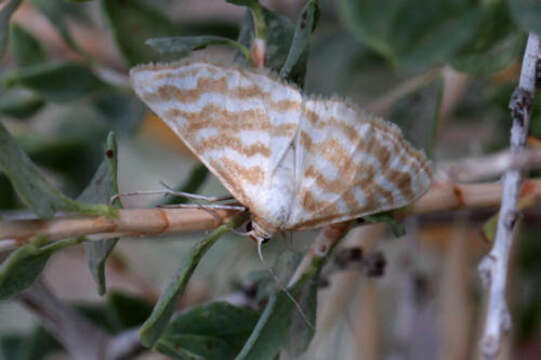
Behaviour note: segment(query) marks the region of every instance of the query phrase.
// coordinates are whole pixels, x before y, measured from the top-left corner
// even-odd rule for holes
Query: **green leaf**
[[[405,138],[414,146],[419,149],[423,149],[429,158],[431,157],[438,124],[438,120],[439,108],[443,91],[443,78],[437,77],[436,79],[424,86],[409,94],[395,103],[388,118],[391,121],[395,123],[403,130]]]
[[[13,13],[17,9],[21,2],[21,0],[4,0],[0,9],[0,58],[2,58],[7,47],[9,34],[9,22],[10,18]]]
[[[510,9],[512,17],[517,24],[523,29],[527,32],[534,32],[541,35],[541,24],[540,20],[541,16],[541,2],[534,0],[508,0],[508,5]]]
[[[19,66],[27,66],[45,62],[47,58],[44,50],[38,40],[30,33],[17,23],[13,23],[11,26],[11,30],[10,34],[11,38],[10,43],[10,50],[17,62]]]
[[[284,291],[282,289],[270,297],[264,311],[259,319],[257,324],[241,351],[234,360],[273,360],[279,352],[288,339],[292,312],[297,310],[295,305]],[[291,289],[290,292],[293,297],[298,296],[298,291]]]
[[[393,210],[387,211],[375,214],[364,216],[362,219],[368,222],[373,223],[385,223],[389,225],[395,237],[400,237],[406,234],[405,226],[404,226],[403,222],[397,220],[394,215],[394,211]]]
[[[305,76],[309,46],[309,42],[311,34],[315,29],[318,21],[319,13],[318,0],[311,0],[306,3],[297,21],[296,27],[287,58],[283,66],[280,71],[280,78],[288,79],[302,86],[304,85],[304,80]],[[293,74],[291,72],[294,66],[300,62],[303,66],[299,66],[298,72]],[[298,77],[292,79],[291,75]]]
[[[241,225],[246,219],[246,214],[243,213],[236,216],[226,224],[219,227],[206,237],[195,245],[192,249],[186,263],[179,268],[176,274],[162,294],[154,308],[150,317],[142,326],[140,332],[141,343],[148,347],[153,346],[166,328],[170,318],[180,297],[183,293],[190,278],[201,259],[211,246],[224,234],[230,231],[231,229]]]
[[[157,342],[155,348],[162,353],[181,359],[188,354],[195,356],[200,356],[205,359],[232,359],[240,350],[256,324],[259,315],[249,308],[239,308],[227,303],[216,302],[192,309],[185,313],[180,314],[173,319],[161,338]],[[213,346],[200,348],[202,343],[206,343]]]
[[[130,295],[115,291],[108,293],[107,300],[107,308],[119,326],[120,330],[132,328],[138,326],[144,322],[152,312],[152,304],[144,299]]]
[[[108,135],[106,150],[105,149],[106,158],[103,163],[99,167],[90,183],[80,196],[78,197],[78,201],[88,204],[98,204],[103,203],[108,204],[112,196],[118,193],[117,168],[117,148],[116,139],[113,132]],[[103,240],[87,242],[83,245],[88,265],[93,278],[97,286],[98,295],[104,295],[106,291],[105,266],[105,262],[108,256],[112,251],[119,238],[112,238]],[[114,206],[120,209],[122,206],[119,199],[116,199]]]
[[[290,20],[283,16],[274,13],[264,8],[262,8],[265,19],[267,32],[266,41],[266,45],[267,49],[266,54],[265,66],[278,73],[284,65],[288,56],[295,30],[295,26]],[[244,17],[242,27],[239,35],[238,42],[250,49],[255,37],[253,18],[248,11]],[[299,60],[291,70],[289,75],[291,79],[304,79],[302,75],[305,71],[306,63]],[[252,65],[240,51],[235,58],[235,62],[248,66]]]
[[[315,333],[315,328],[307,324],[307,320],[312,325],[316,325],[317,299],[318,282],[319,276],[314,276],[309,278],[303,286],[297,299],[299,305],[303,312],[304,318],[297,309],[293,312],[288,339],[285,345],[286,352],[297,357],[306,351]]]
[[[267,37],[267,28],[265,10],[261,5],[258,0],[226,0],[226,2],[237,5],[241,6],[245,6],[249,8],[253,18],[252,20],[255,22],[253,29],[256,38],[265,40]]]
[[[259,6],[259,1],[257,0],[226,0],[226,2],[237,5],[241,6],[245,6],[251,8],[258,6]]]
[[[317,286],[320,270],[328,257],[320,258],[316,256],[307,270],[296,283],[285,291],[283,285],[270,296],[264,311],[249,338],[240,353],[235,359],[239,360],[258,359],[274,359],[283,347],[290,351],[297,356],[306,350],[314,334],[313,324],[315,324],[317,303]],[[284,272],[273,280],[281,283],[290,278],[295,268],[286,264],[298,264],[300,259],[294,252],[278,259],[273,269],[280,269],[289,268],[289,271]],[[291,297],[295,298],[296,304],[292,301]]]
[[[4,83],[6,87],[21,86],[33,90],[47,100],[54,102],[71,102],[91,93],[106,89],[108,85],[96,76],[87,66],[76,63],[46,63],[27,67],[4,77],[0,81]]]
[[[35,212],[39,217],[47,219],[52,217],[57,210],[72,211],[90,215],[96,215],[115,216],[114,209],[104,205],[87,205],[78,203],[65,196],[47,182],[24,152],[7,131],[4,126],[0,123],[0,171],[4,172],[10,180],[17,193],[23,202]]]
[[[31,333],[23,338],[22,349],[20,358],[17,360],[38,360],[45,359],[51,353],[56,352],[62,349],[62,347],[56,339],[41,326],[38,326],[33,329]]]
[[[80,5],[72,4],[63,0],[30,0],[33,5],[48,19],[52,26],[54,26],[65,42],[70,48],[85,58],[88,56],[85,51],[80,48],[71,35],[69,28],[68,23],[72,18],[80,22],[87,20],[83,14],[83,9]]]
[[[513,60],[517,58],[523,48],[524,36],[518,33],[511,33],[506,37],[495,43],[490,47],[482,51],[469,52],[463,51],[452,60],[451,64],[457,71],[470,73],[476,75],[487,75],[502,70],[507,66],[511,64]]]
[[[334,242],[332,247],[323,255],[314,254],[299,279],[293,285],[288,287],[287,292],[281,289],[276,292],[270,297],[263,313],[259,319],[257,324],[241,351],[235,360],[273,360],[284,346],[289,350],[299,354],[306,350],[313,336],[313,327],[315,323],[315,311],[317,304],[317,293],[316,288],[320,272],[323,266],[329,258],[331,253],[339,242],[339,240]],[[293,341],[299,334],[299,343],[293,346],[288,339],[294,335],[292,325],[295,331],[300,331],[300,334],[295,333]],[[301,328],[301,322],[306,326]],[[302,303],[308,308],[303,308]],[[302,315],[298,307],[302,309]],[[295,304],[291,298],[295,299]]]
[[[156,350],[174,359],[185,360],[212,360],[233,359],[234,354],[228,345],[223,340],[209,336],[180,334],[182,335],[172,335],[160,340],[155,347]]]
[[[19,360],[23,357],[21,355],[23,351],[24,337],[19,335],[5,335],[0,338],[0,359],[13,360]]]
[[[24,90],[13,90],[4,92],[0,98],[0,114],[3,115],[19,119],[24,119],[32,116],[38,112],[45,105],[45,101],[39,96],[34,93]]]
[[[136,0],[102,0],[102,8],[111,28],[117,46],[127,62],[131,66],[142,63],[146,63],[156,59],[145,44],[145,41],[152,38],[175,35],[177,30],[174,24],[166,17],[155,9],[147,6],[141,2]]]
[[[109,91],[100,92],[94,103],[95,108],[101,116],[105,122],[107,122],[112,129],[121,136],[124,135],[134,135],[143,119],[145,111],[145,106],[139,99],[131,94],[124,94],[112,89]]]
[[[15,250],[4,260],[0,266],[0,300],[4,300],[8,299],[22,291],[32,284],[42,271],[51,255],[55,252],[66,247],[81,243],[85,238],[81,238],[62,240],[44,246],[40,246],[41,243],[46,242],[47,239],[36,239],[30,243]]]
[[[516,28],[511,19],[507,5],[504,1],[497,1],[490,4],[484,8],[480,27],[477,32],[472,38],[459,52],[451,62],[452,66],[456,69],[463,72],[467,72],[478,75],[485,75],[502,69],[511,63],[514,58],[518,55],[523,46],[523,35],[517,32]]]
[[[207,35],[205,36],[190,36],[176,37],[158,38],[148,39],[145,43],[160,54],[174,54],[180,56],[185,56],[191,51],[201,49],[211,45],[225,45],[233,47],[240,51],[249,59],[252,57],[249,49],[237,42],[226,37]]]
[[[473,37],[479,26],[481,15],[481,11],[469,0],[444,0],[436,1],[414,0],[405,2],[400,0],[340,0],[340,8],[342,17],[351,33],[362,43],[383,55],[394,65],[409,70],[417,70],[442,64],[455,54],[459,49]]]

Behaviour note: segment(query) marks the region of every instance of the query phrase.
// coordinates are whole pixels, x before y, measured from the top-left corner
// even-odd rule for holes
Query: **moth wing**
[[[146,65],[133,68],[130,73],[131,83],[137,94],[177,135],[222,183],[235,198],[255,213],[264,211],[264,202],[261,196],[268,188],[274,169],[288,149],[296,132],[302,99],[298,90],[266,75],[238,68],[229,68],[203,61],[188,62],[170,64]],[[296,111],[297,117],[292,119],[290,115]]]
[[[431,170],[425,155],[411,146],[403,137],[400,130],[396,125],[377,118],[339,100],[306,99],[299,124],[299,131],[295,143],[296,194],[286,228],[291,230],[314,228],[404,206],[420,197],[427,191],[431,183]]]

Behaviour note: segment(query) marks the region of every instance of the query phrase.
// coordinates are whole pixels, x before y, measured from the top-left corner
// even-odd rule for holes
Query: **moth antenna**
[[[265,240],[257,238],[258,255],[260,259],[266,270],[270,273],[276,284],[288,297],[292,301],[300,315],[302,319],[305,323],[311,330],[315,330],[314,325],[310,322],[308,318],[304,312],[301,306],[298,302],[289,291],[287,288],[281,285],[279,280],[272,267],[267,266],[264,260],[262,252],[262,246]]]

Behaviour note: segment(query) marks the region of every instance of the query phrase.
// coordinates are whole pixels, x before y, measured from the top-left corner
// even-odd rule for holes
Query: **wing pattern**
[[[234,197],[253,211],[260,211],[263,200],[261,194],[265,193],[271,181],[271,174],[287,150],[296,132],[298,121],[295,116],[299,111],[303,100],[297,89],[283,82],[273,80],[268,76],[239,68],[225,68],[208,62],[198,61],[192,62],[188,61],[174,64],[137,66],[130,73],[132,84],[137,94],[187,145],[193,152],[219,179]]]
[[[403,206],[415,200],[428,190],[431,180],[430,167],[423,153],[413,148],[403,137],[398,127],[368,114],[340,100],[303,97],[297,88],[268,74],[244,68],[225,67],[205,61],[198,60],[167,64],[136,66],[130,73],[132,84],[137,94],[186,144],[217,177],[239,202],[249,207],[254,215],[276,229],[289,230],[313,228]]]
[[[303,229],[317,227],[395,208],[402,207],[415,200],[427,191],[431,182],[431,174],[429,165],[423,153],[413,148],[403,137],[399,128],[393,124],[374,117],[340,100],[328,100],[307,98],[304,102],[303,111],[300,121],[296,145],[296,195],[286,227],[290,229]]]

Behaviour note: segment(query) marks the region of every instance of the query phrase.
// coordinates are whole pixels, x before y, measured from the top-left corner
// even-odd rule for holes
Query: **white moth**
[[[431,185],[431,170],[424,154],[411,146],[403,137],[399,128],[393,124],[368,114],[341,100],[316,98],[303,95],[298,88],[268,73],[249,68],[227,67],[202,60],[189,60],[175,63],[138,66],[130,71],[132,85],[138,95],[182,140],[223,184],[239,202],[250,209],[253,227],[251,235],[258,240],[269,238],[276,231],[310,229],[404,206],[422,196]]]

